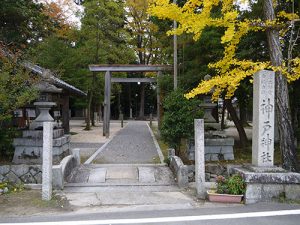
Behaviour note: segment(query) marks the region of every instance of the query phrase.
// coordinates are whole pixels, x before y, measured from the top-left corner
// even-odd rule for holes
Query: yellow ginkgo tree
[[[224,46],[224,54],[222,59],[216,62],[210,62],[209,67],[215,70],[217,75],[207,81],[203,81],[196,87],[186,94],[186,98],[192,98],[197,95],[207,93],[213,89],[213,100],[218,99],[220,95],[224,93],[227,99],[232,97],[243,79],[250,77],[256,72],[263,69],[270,69],[276,71],[276,112],[278,124],[280,145],[282,155],[283,167],[289,170],[296,171],[299,169],[294,141],[294,135],[289,104],[288,87],[288,82],[293,81],[300,78],[300,57],[290,58],[285,61],[283,58],[280,36],[289,30],[295,22],[299,21],[299,16],[295,13],[289,13],[277,10],[278,5],[276,0],[257,0],[263,3],[263,14],[261,18],[256,19],[242,18],[240,11],[237,10],[237,5],[248,1],[244,0],[187,0],[183,6],[179,6],[168,0],[149,0],[149,13],[162,19],[176,20],[179,25],[177,29],[168,31],[169,35],[175,34],[179,35],[185,32],[193,34],[195,41],[199,39],[204,29],[208,27],[219,27],[224,29],[224,33],[221,39],[221,41]],[[249,60],[239,60],[236,56],[237,49],[242,38],[251,32],[266,32],[268,41],[270,56],[270,61],[264,62],[260,62]],[[212,11],[218,7],[222,10],[218,17]],[[285,0],[291,2],[291,0]]]

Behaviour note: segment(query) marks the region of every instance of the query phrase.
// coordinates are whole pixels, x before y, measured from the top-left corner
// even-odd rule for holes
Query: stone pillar
[[[274,115],[275,107],[274,103],[275,91],[275,73],[272,71],[263,70],[254,74],[253,99],[253,125],[252,148],[252,164],[256,166],[263,167],[272,167],[274,164]]]
[[[42,176],[42,200],[51,200],[52,194],[52,157],[53,137],[53,122],[43,122],[43,155]]]
[[[204,120],[202,119],[196,119],[194,120],[195,138],[195,177],[197,193],[197,197],[203,199],[205,198],[205,164],[204,137]]]

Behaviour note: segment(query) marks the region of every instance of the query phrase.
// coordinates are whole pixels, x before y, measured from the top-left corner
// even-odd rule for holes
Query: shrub
[[[217,183],[217,188],[216,192],[220,194],[225,194],[240,195],[245,194],[246,188],[246,184],[241,175],[239,174],[233,174],[235,175],[228,177],[230,178],[226,178],[222,176],[218,176],[216,181]]]
[[[202,118],[203,114],[199,107],[201,102],[197,99],[193,99],[187,100],[184,96],[184,92],[179,89],[171,92],[163,101],[164,113],[163,120],[162,118],[161,134],[164,141],[169,144],[169,146],[174,148],[177,150],[179,149],[181,138],[191,138],[194,134],[194,119],[198,118]]]

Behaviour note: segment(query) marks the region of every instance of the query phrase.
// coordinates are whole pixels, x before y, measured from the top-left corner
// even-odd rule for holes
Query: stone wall
[[[28,165],[22,164],[20,165],[4,165],[0,166],[0,182],[4,182],[7,181],[15,183],[36,184],[41,183],[42,181],[42,166],[40,165]]]
[[[206,163],[205,166],[205,181],[208,182],[214,182],[216,181],[216,177],[220,175],[224,176],[228,176],[227,167],[229,167],[225,164],[213,163]],[[189,182],[194,182],[195,180],[195,166],[193,165],[188,165],[188,178]],[[230,167],[232,166],[231,164]]]

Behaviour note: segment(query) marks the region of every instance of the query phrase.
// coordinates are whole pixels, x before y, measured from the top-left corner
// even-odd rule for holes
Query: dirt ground
[[[73,211],[69,205],[67,200],[58,196],[54,194],[52,201],[43,201],[41,198],[41,190],[28,190],[24,190],[19,192],[7,194],[0,195],[0,217],[8,217],[27,216],[47,214],[47,215],[60,213],[69,212]]]

